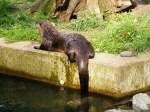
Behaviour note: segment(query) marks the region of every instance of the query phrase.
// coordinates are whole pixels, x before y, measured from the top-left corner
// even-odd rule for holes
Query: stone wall
[[[77,67],[75,63],[71,64],[68,60],[67,56],[62,53],[50,52],[38,50],[33,49],[33,46],[38,43],[29,41],[12,43],[8,45],[0,40],[0,72],[3,73],[36,80],[41,81],[60,86],[63,86],[72,88],[79,89],[79,83],[78,72]],[[120,97],[124,96],[143,91],[149,89],[150,85],[150,53],[140,54],[135,57],[124,58],[117,55],[108,54],[102,53],[97,53],[95,58],[90,60],[89,63],[90,85],[90,91],[107,95],[115,97]]]

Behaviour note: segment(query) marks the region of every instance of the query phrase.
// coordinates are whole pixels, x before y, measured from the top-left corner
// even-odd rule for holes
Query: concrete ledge
[[[71,64],[68,60],[67,56],[65,54],[61,53],[50,52],[38,50],[33,49],[33,46],[37,43],[31,41],[11,43],[12,44],[6,43],[0,39],[0,72],[8,74],[32,79],[42,81],[53,84],[61,86],[61,82],[65,82],[63,86],[73,88],[79,89],[79,84],[78,73],[77,68],[75,63]],[[95,55],[94,59],[90,60],[89,64],[90,82],[90,91],[93,92],[100,93],[111,96],[116,97],[120,97],[128,95],[145,90],[149,89],[150,85],[150,53],[142,54],[136,57],[124,58],[117,55],[108,54],[100,53]]]

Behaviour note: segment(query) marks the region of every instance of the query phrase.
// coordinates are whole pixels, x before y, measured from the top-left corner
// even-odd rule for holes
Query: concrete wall
[[[71,64],[68,60],[67,56],[65,54],[61,53],[50,52],[38,50],[33,49],[33,47],[36,43],[30,41],[13,43],[9,44],[4,42],[0,40],[0,72],[5,74],[14,75],[31,79],[42,81],[53,84],[67,87],[79,89],[79,81],[77,67],[75,63]],[[95,55],[94,59],[90,60],[89,64],[90,84],[90,91],[107,95],[115,97],[120,97],[128,95],[145,90],[149,89],[150,85],[150,53],[141,54],[136,57],[124,58],[117,55],[108,54],[100,53]]]

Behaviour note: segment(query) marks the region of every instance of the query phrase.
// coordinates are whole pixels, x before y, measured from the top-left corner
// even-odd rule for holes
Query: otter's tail
[[[87,58],[85,57],[83,58],[79,57],[81,58],[77,59],[78,68],[79,72],[80,87],[81,98],[82,97],[87,97],[88,95],[89,80],[88,64],[88,56]]]

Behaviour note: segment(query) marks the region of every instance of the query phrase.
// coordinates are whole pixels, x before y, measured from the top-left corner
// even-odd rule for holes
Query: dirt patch
[[[7,43],[6,42],[6,40],[4,38],[0,37],[0,45]]]
[[[150,15],[150,4],[146,5],[138,5],[134,10],[133,8],[133,12],[137,15],[142,15],[147,14],[145,15]]]

